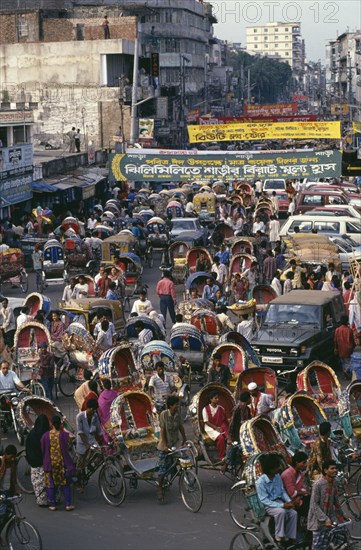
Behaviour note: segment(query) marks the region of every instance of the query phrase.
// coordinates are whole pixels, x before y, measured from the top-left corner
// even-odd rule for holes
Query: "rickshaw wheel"
[[[59,376],[59,388],[62,394],[66,397],[72,397],[74,394],[78,386],[79,386],[76,374],[76,368],[71,368],[62,370]]]
[[[34,492],[33,486],[31,480],[31,468],[26,458],[25,451],[18,454],[17,461],[17,481],[20,488],[24,493],[29,494],[33,494]]]
[[[147,254],[147,259],[148,267],[151,268],[152,268],[154,263],[153,256],[153,251],[154,250],[150,249]]]
[[[233,538],[230,546],[230,550],[264,550],[265,548],[260,539],[254,534],[249,531],[242,531]]]
[[[113,506],[118,506],[123,503],[126,496],[126,484],[124,474],[121,465],[112,460],[107,460],[102,467],[99,473],[99,487],[103,496],[108,503]]]
[[[232,491],[229,502],[229,512],[234,523],[239,527],[246,530],[254,530],[255,526],[253,522],[253,517],[248,503],[245,497],[243,492],[237,487]]]
[[[28,275],[25,270],[21,270],[20,275],[20,287],[23,293],[27,293],[28,289],[29,282],[28,279]]]
[[[192,469],[186,469],[181,472],[179,483],[179,488],[180,492],[183,502],[187,509],[194,513],[198,512],[202,506],[203,500],[203,492],[202,487],[196,474]]]

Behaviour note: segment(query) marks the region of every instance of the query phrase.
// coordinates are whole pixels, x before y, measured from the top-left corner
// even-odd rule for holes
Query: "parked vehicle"
[[[196,233],[195,238],[195,242],[196,246],[207,246],[209,241],[209,234],[207,229],[201,226],[200,221],[196,218],[182,218],[173,218],[172,223],[172,228],[170,232],[170,241],[172,242],[178,237],[182,237],[184,231],[192,231]]]
[[[353,217],[343,216],[336,216],[332,215],[328,216],[319,216],[316,212],[315,215],[299,216],[293,216],[288,218],[282,227],[280,233],[281,238],[294,233],[295,227],[299,227],[301,233],[310,233],[315,232],[333,237],[340,237],[345,234],[357,242],[358,245],[361,245],[361,222]]]
[[[300,213],[304,213],[318,206],[336,205],[343,204],[347,204],[348,202],[346,195],[339,191],[327,189],[323,190],[311,188],[310,190],[300,192],[297,197],[296,202],[296,212]]]

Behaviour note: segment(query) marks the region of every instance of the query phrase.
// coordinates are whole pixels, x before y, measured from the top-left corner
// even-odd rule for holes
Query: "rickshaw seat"
[[[126,284],[135,284],[137,281],[136,277],[132,276],[128,276],[127,274],[126,279]]]
[[[149,458],[136,460],[132,463],[134,467],[134,468],[139,475],[143,475],[148,472],[153,471],[156,467],[158,463],[158,457],[154,457],[156,458]]]

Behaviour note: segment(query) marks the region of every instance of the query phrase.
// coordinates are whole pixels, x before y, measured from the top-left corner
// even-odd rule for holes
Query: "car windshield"
[[[173,227],[172,225],[173,230],[194,230],[198,229],[198,227],[195,220],[176,220],[178,221],[173,221]]]
[[[336,239],[333,241],[341,250],[342,251],[346,253],[352,253],[353,249],[349,242],[343,241],[345,240]]]
[[[276,189],[284,189],[285,187],[284,181],[282,180],[270,180],[266,182],[265,181],[264,189],[271,189],[269,188]]]
[[[288,201],[288,197],[286,193],[278,193],[277,196],[280,201]]]
[[[320,311],[319,306],[291,304],[271,304],[267,311],[264,323],[269,325],[272,324],[306,325],[313,325],[320,326]]]

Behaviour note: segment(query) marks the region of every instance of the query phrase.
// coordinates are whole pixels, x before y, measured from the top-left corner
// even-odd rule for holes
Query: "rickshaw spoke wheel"
[[[25,452],[23,452],[18,456],[17,463],[17,481],[20,488],[24,493],[29,494],[33,494],[34,492],[33,486],[31,480],[31,468],[26,458]]]
[[[230,550],[264,550],[265,548],[260,539],[253,533],[249,531],[242,531],[233,538],[230,546]]]
[[[108,503],[113,506],[118,506],[123,503],[126,495],[126,484],[124,474],[121,466],[114,461],[106,461],[102,467],[99,474],[99,487],[103,496]]]
[[[31,394],[37,396],[41,397],[45,397],[45,390],[42,384],[38,382],[33,382],[29,387]]]
[[[179,482],[179,488],[180,492],[183,502],[187,509],[194,513],[198,512],[202,506],[203,500],[203,492],[202,487],[196,474],[192,469],[187,469],[182,471]]]
[[[59,388],[62,394],[66,397],[72,397],[74,394],[78,386],[78,382],[76,376],[76,369],[74,368],[64,370],[60,373],[59,380]]]
[[[229,502],[229,512],[234,523],[239,527],[246,530],[251,530],[256,528],[252,523],[253,519],[252,514],[247,501],[242,491],[237,487],[232,491]]]
[[[42,543],[40,535],[36,528],[30,523],[22,518],[15,517],[8,527],[6,533],[6,542],[9,548],[16,550],[42,550]]]
[[[23,293],[27,293],[28,289],[28,278],[27,273],[22,271],[20,274],[20,287]]]
[[[361,540],[361,494],[355,494],[349,496],[342,505],[342,509],[345,516],[351,517],[352,522],[348,530],[350,534],[352,539],[357,540]]]

